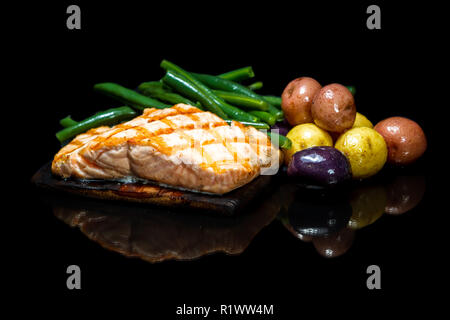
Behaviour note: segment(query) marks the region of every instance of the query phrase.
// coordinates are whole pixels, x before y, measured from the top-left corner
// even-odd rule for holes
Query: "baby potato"
[[[387,146],[382,136],[373,129],[365,127],[361,127],[359,128],[352,128],[341,135],[336,142],[335,147],[346,155],[350,162],[353,178],[360,179],[369,177],[377,173],[385,164],[387,157]]]
[[[311,111],[315,124],[325,130],[333,132],[342,132],[352,127],[356,117],[356,109],[354,99],[352,94],[345,86],[335,83],[324,87],[317,93],[312,102]]]
[[[282,94],[282,101],[281,106],[286,118],[290,125],[294,126],[300,124],[313,122],[311,111],[311,107],[312,101],[317,92],[321,89],[321,85],[315,79],[308,77],[301,77],[291,81],[284,90]]]
[[[292,144],[290,149],[284,151],[285,158],[285,162],[287,165],[291,161],[293,154],[301,150],[312,147],[317,146],[333,146],[333,142],[331,136],[324,130],[311,123],[307,123],[296,126],[290,130],[286,137],[287,137],[291,140]]]
[[[351,179],[352,177],[350,165],[348,160],[344,154],[335,148],[328,146],[316,146],[299,151],[294,154],[291,161],[290,161],[287,173],[290,176],[303,178],[316,184],[324,186],[331,186],[339,184]]]
[[[413,162],[419,158],[425,151],[427,147],[427,141],[424,133],[422,129],[415,121],[402,117],[390,117],[378,123],[374,128],[379,133],[384,137],[388,147],[388,162],[399,165],[405,165]]]
[[[357,112],[356,115],[356,117],[353,125],[352,128],[359,127],[364,127],[373,128],[373,124],[363,115],[361,113]]]

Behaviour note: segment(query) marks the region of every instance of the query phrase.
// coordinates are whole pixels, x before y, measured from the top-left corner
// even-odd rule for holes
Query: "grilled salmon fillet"
[[[77,136],[56,154],[52,163],[52,173],[65,178],[116,180],[138,178],[155,181],[170,186],[219,194],[228,192],[249,182],[260,174],[262,170],[269,168],[277,170],[281,155],[279,149],[273,145],[267,135],[251,127],[244,126],[238,122],[234,122],[230,125],[216,115],[185,104],[178,104],[168,109],[145,109],[142,115],[124,123],[111,127],[102,126],[88,131]]]

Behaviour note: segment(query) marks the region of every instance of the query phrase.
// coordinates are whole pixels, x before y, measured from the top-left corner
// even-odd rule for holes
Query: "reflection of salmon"
[[[274,220],[280,209],[280,192],[273,190],[243,214],[230,219],[215,215],[198,214],[199,211],[173,210],[167,215],[167,210],[142,206],[131,206],[119,203],[106,203],[102,201],[82,199],[51,194],[47,194],[45,199],[52,205],[55,216],[73,227],[78,227],[89,238],[105,248],[122,254],[128,257],[137,257],[153,263],[171,259],[182,260],[193,260],[210,253],[223,252],[233,255],[242,253],[260,230]]]
[[[66,178],[71,177],[85,179],[110,179],[139,178],[157,181],[169,185],[196,190],[222,194],[246,184],[260,174],[261,169],[270,166],[280,158],[280,152],[271,143],[266,135],[252,127],[245,127],[236,121],[230,126],[217,116],[209,112],[204,112],[195,107],[179,104],[167,109],[145,109],[143,115],[113,127],[99,127],[79,135],[56,154],[52,164],[52,173]]]

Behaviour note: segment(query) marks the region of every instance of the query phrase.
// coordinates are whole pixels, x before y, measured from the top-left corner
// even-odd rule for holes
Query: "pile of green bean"
[[[111,125],[129,120],[137,115],[136,111],[141,111],[146,108],[167,108],[178,103],[188,104],[214,113],[229,123],[233,120],[261,129],[269,129],[278,121],[282,121],[284,117],[281,107],[281,98],[277,96],[259,95],[255,91],[263,87],[263,82],[259,81],[244,86],[241,82],[255,77],[252,67],[248,66],[218,75],[212,75],[189,72],[167,60],[163,60],[160,65],[166,72],[162,79],[156,81],[142,82],[136,90],[129,89],[115,83],[99,83],[94,86],[94,90],[110,97],[125,105],[119,108],[115,108],[100,112],[82,121],[75,121],[69,116],[59,122],[64,128],[56,134],[59,141],[64,142],[89,129],[103,125]],[[280,147],[287,147],[291,141],[285,137],[277,136]]]

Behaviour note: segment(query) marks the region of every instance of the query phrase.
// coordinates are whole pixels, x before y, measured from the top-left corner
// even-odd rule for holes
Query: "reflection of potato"
[[[288,213],[288,219],[289,223],[296,232],[309,236],[321,236],[334,233],[342,228],[347,227],[349,219],[352,214],[352,209],[348,199],[346,192],[340,192],[337,190],[319,190],[299,188],[295,195],[295,199],[289,208]]]
[[[426,184],[424,176],[397,176],[387,187],[387,194],[388,198],[385,210],[387,214],[402,214],[414,208],[422,199],[425,192]]]
[[[331,258],[343,255],[345,253],[349,250],[353,242],[354,238],[355,231],[348,228],[344,228],[333,234],[323,237],[314,238],[312,241],[314,246],[319,254],[327,258]]]
[[[387,197],[385,189],[380,186],[365,186],[355,189],[352,193],[350,203],[352,207],[352,215],[349,221],[348,226],[353,229],[359,229],[371,224],[383,215],[387,201]]]
[[[289,222],[286,217],[286,219],[284,220],[282,220],[283,226],[296,238],[301,240],[305,242],[311,242],[314,237],[312,236],[305,235],[296,231]]]

